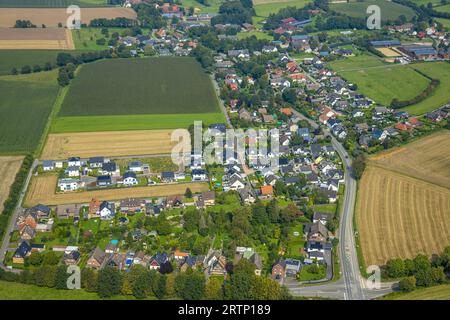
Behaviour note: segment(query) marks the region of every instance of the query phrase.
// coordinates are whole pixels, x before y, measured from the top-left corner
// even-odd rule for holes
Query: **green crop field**
[[[445,284],[426,288],[419,288],[411,292],[407,293],[393,293],[381,298],[383,300],[450,300],[450,284]]]
[[[56,65],[56,58],[58,53],[63,51],[53,50],[0,50],[0,75],[4,75],[11,74],[12,69],[16,67],[19,71],[23,66],[28,65],[32,67],[36,65],[43,66],[48,62],[52,63],[52,65]],[[71,53],[74,53],[74,51],[67,51]]]
[[[2,116],[0,118],[0,153],[5,154],[14,153],[21,154],[30,152],[34,150],[42,134],[46,124],[58,91],[58,87],[56,79],[56,70],[51,72],[43,72],[29,75],[7,76],[0,77],[0,112]]]
[[[226,120],[222,112],[215,113],[189,114],[160,114],[138,115],[125,115],[103,116],[64,117],[56,118],[51,127],[51,133],[82,132],[108,131],[139,130],[173,129],[182,128],[187,128],[196,121],[201,121],[206,125],[214,123],[225,123]]]
[[[72,83],[68,93],[63,103],[59,116],[123,115],[142,114],[152,114],[207,113],[219,112],[218,100],[210,79],[203,71],[200,65],[193,58],[147,58],[143,59],[117,59],[100,61],[82,66]]]
[[[107,6],[106,0],[0,0],[0,7],[10,7],[15,8],[13,7],[30,8],[40,8],[38,7],[47,8],[56,7],[65,8],[71,5],[77,5],[81,7],[90,7]]]
[[[330,9],[347,15],[353,17],[361,18],[365,18],[369,16],[366,12],[368,5],[378,5],[380,8],[381,17],[382,21],[393,20],[397,19],[401,15],[405,15],[408,20],[415,16],[415,12],[411,8],[392,2],[381,0],[369,0],[371,1],[342,3],[330,4]]]
[[[450,13],[450,4],[448,4],[446,5],[438,6],[434,8],[435,11],[442,12]]]

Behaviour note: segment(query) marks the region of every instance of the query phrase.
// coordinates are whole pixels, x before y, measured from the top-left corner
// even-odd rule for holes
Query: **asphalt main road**
[[[293,295],[318,297],[319,296],[335,299],[356,300],[360,300],[371,299],[392,292],[393,283],[389,283],[381,284],[380,289],[370,289],[366,284],[366,280],[360,275],[359,265],[354,236],[353,219],[356,198],[357,184],[351,173],[352,162],[351,158],[341,143],[336,139],[332,135],[328,129],[323,129],[324,134],[331,137],[331,143],[342,160],[345,172],[345,194],[338,233],[339,241],[338,249],[340,261],[340,266],[341,278],[337,281],[314,286],[301,286],[294,280],[288,280],[284,283]],[[308,121],[312,127],[316,129],[320,127],[319,124],[293,109],[293,114],[300,119]]]

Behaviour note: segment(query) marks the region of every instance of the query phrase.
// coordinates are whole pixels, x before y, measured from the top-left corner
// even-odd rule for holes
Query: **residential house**
[[[141,210],[142,202],[141,200],[134,198],[128,198],[126,199],[122,199],[120,202],[120,210],[123,212],[131,212],[133,213]]]
[[[205,270],[208,274],[209,276],[216,275],[220,275],[224,276],[227,274],[226,267],[226,258],[222,255],[220,251],[210,249],[204,261],[203,266]]]
[[[99,214],[101,219],[104,220],[110,220],[114,218],[115,214],[115,206],[113,202],[103,201],[100,206],[99,209]]]
[[[285,268],[286,276],[295,277],[300,270],[301,265],[301,261],[300,260],[292,259],[286,259],[285,262]]]
[[[139,182],[137,179],[136,173],[134,172],[126,172],[123,176],[123,184],[126,186],[133,186],[138,184]]]
[[[32,249],[30,245],[27,241],[22,241],[21,243],[14,253],[13,258],[13,260],[12,258],[14,264],[24,264],[25,260],[25,258],[31,254],[31,251]]]
[[[86,265],[89,267],[97,270],[102,268],[106,261],[106,257],[107,257],[106,253],[103,251],[98,247],[93,251],[93,252],[88,260]]]
[[[277,279],[282,279],[286,277],[286,265],[284,260],[281,260],[279,261],[273,265],[271,275],[272,273],[272,278]]]
[[[307,234],[307,240],[310,241],[326,241],[328,237],[328,231],[326,227],[322,222],[318,221],[317,222],[310,224],[305,227],[305,230]]]

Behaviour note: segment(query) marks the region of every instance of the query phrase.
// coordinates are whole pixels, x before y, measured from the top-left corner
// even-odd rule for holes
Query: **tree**
[[[187,198],[192,198],[193,195],[191,190],[190,188],[186,188],[186,190],[184,196]]]
[[[386,273],[387,271],[389,277],[394,278],[399,278],[405,276],[405,265],[403,260],[399,258],[395,259],[391,259],[387,261],[386,266]]]
[[[11,73],[13,75],[17,75],[18,73],[18,72],[17,68],[13,67],[15,68],[12,68]]]
[[[28,263],[33,266],[37,266],[41,265],[43,260],[42,255],[38,252],[32,252],[30,256],[28,258]]]
[[[97,289],[97,280],[98,276],[97,272],[93,270],[88,268],[84,268],[81,272],[81,282],[82,288],[83,288],[88,292],[95,292]]]
[[[364,155],[358,155],[353,162],[353,173],[354,177],[358,180],[361,178],[366,166],[366,159]]]
[[[70,78],[66,70],[61,68],[58,77],[58,84],[63,87],[68,85],[70,82]]]
[[[49,251],[44,255],[43,262],[44,265],[57,265],[59,261],[59,258],[54,251]]]
[[[416,278],[413,276],[408,276],[410,277],[406,277],[400,280],[399,284],[399,288],[400,290],[405,292],[409,292],[414,290],[416,285]]]
[[[203,273],[199,272],[195,272],[191,270],[184,273],[180,273],[175,280],[175,290],[178,296],[183,299],[188,300],[198,300],[203,298],[205,293],[205,277]]]
[[[98,276],[97,291],[100,297],[111,297],[117,295],[121,293],[122,281],[121,275],[119,271],[113,267],[107,266],[99,272]]]
[[[225,284],[225,294],[227,299],[240,300],[251,299],[251,293],[252,285],[255,280],[255,273],[254,275],[255,266],[251,262],[246,259],[241,259],[234,269],[233,273],[230,277],[230,281]]]
[[[63,265],[57,267],[55,278],[55,287],[58,289],[68,289],[67,286],[67,280],[69,275],[67,272],[67,266]]]
[[[37,65],[36,64],[33,68],[33,72],[36,73],[41,72],[42,71],[41,66]]]
[[[205,290],[205,298],[209,300],[219,300],[223,299],[223,295],[222,288],[223,281],[220,279],[216,277],[210,277],[206,285]]]
[[[21,70],[21,74],[27,74],[31,73],[31,67],[28,65],[26,65],[22,67]]]
[[[166,285],[167,279],[165,275],[159,274],[154,278],[154,280],[152,286],[153,287],[153,291],[155,295],[157,298],[162,299],[166,294]]]

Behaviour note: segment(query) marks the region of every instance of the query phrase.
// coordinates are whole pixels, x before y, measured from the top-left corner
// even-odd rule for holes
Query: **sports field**
[[[25,206],[32,206],[40,203],[44,203],[48,205],[52,205],[78,203],[87,203],[93,198],[97,198],[103,200],[117,200],[130,197],[135,198],[146,198],[175,195],[183,195],[188,187],[194,193],[208,191],[209,189],[208,183],[201,182],[197,183],[185,183],[126,188],[108,189],[92,191],[64,193],[55,193],[57,182],[57,175],[46,174],[39,176],[33,177],[26,196],[25,202]]]
[[[448,143],[450,136],[449,131],[442,131],[398,149],[369,158],[368,166],[359,184],[359,191],[356,209],[357,217],[357,224],[360,236],[362,250],[366,265],[377,264],[384,264],[388,259],[397,257],[404,258],[413,258],[420,252],[429,255],[441,252],[443,248],[450,244],[450,181],[450,147]]]
[[[51,134],[47,137],[47,141],[42,153],[41,159],[49,159],[53,160],[60,159],[66,159],[71,156],[78,156],[84,158],[101,155],[102,156],[116,156],[139,155],[162,154],[170,153],[176,142],[171,142],[171,136],[172,130],[149,130],[147,131],[119,131],[97,132],[74,133],[60,134]],[[185,147],[189,149],[189,144]]]
[[[378,5],[380,8],[381,21],[391,21],[397,19],[401,15],[405,15],[409,21],[415,14],[414,10],[410,8],[393,2],[381,0],[369,0],[371,1],[358,2],[338,3],[329,5],[331,9],[337,12],[345,14],[352,17],[361,18],[368,18],[366,11],[369,5]]]
[[[66,12],[66,8],[0,8],[0,27],[7,27],[5,28],[13,27],[18,19],[31,21],[34,24],[40,28],[43,23],[47,27],[58,27],[58,23],[62,23],[64,27],[68,18],[68,14]],[[101,18],[111,19],[119,17],[123,17],[131,19],[136,19],[136,12],[130,8],[118,7],[106,7],[102,8],[81,8],[81,23],[89,24],[92,19]]]
[[[0,154],[12,154],[10,153],[22,154],[34,151],[44,129],[49,115],[59,89],[56,79],[57,71],[56,70],[49,72],[44,72],[26,75],[6,76],[0,77],[0,112],[2,115],[0,118]]]
[[[19,170],[23,160],[23,157],[19,156],[4,156],[0,158],[0,179],[1,183],[0,184],[0,215],[2,212],[4,207],[3,205],[9,194],[11,185],[13,184],[16,175]]]
[[[17,28],[0,28],[0,49],[14,49],[18,50],[31,49],[53,49],[72,50],[75,48],[70,30],[59,28],[29,28],[25,29]]]

